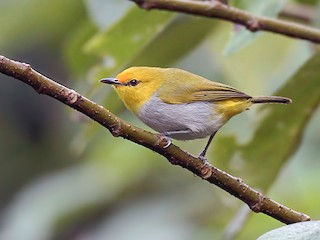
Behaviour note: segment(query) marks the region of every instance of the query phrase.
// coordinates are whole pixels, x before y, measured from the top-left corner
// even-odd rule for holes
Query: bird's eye
[[[133,79],[129,81],[128,85],[133,86],[135,86],[139,84],[139,81],[135,79]]]

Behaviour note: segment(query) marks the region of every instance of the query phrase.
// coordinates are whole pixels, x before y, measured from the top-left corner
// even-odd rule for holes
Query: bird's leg
[[[163,132],[159,134],[161,137],[166,139],[167,143],[164,147],[165,148],[169,147],[172,141],[171,142],[170,136],[177,134],[188,134],[192,132],[190,129],[185,129],[187,130],[183,130],[171,131]]]
[[[161,134],[166,136],[169,137],[173,135],[180,134],[188,134],[192,133],[192,130],[188,129],[186,129],[184,130],[169,131],[165,132],[161,133]]]
[[[207,153],[208,148],[214,137],[217,132],[216,130],[215,132],[211,134],[205,147],[201,153],[200,152],[199,157],[202,161],[203,159],[203,162],[206,162],[207,160],[205,157],[206,151]]]

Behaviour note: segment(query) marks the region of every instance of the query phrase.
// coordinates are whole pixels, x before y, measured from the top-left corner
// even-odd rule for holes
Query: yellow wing
[[[236,99],[248,99],[252,98],[252,97],[238,90],[227,85],[214,82],[208,80],[199,76],[180,70],[167,75],[167,77],[170,77],[170,84],[167,84],[159,89],[158,95],[161,100],[167,103],[176,104],[187,103],[201,101],[213,102],[218,101]],[[182,86],[178,88],[176,86]]]

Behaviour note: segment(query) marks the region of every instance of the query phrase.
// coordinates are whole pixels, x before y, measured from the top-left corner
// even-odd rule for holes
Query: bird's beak
[[[123,85],[118,79],[114,78],[104,78],[100,80],[100,82],[113,85]]]

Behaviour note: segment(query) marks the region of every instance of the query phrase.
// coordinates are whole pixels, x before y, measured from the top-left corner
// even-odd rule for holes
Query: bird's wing
[[[242,98],[247,99],[251,98],[250,96],[238,90],[223,84],[216,83],[212,82],[213,83],[206,85],[208,86],[201,86],[193,92],[191,93],[192,99],[192,101],[205,101],[212,102],[224,100],[227,100],[235,98]]]
[[[184,103],[203,101],[212,102],[239,98],[240,99],[250,99],[250,96],[238,90],[227,85],[222,84],[210,81],[205,79],[201,79],[201,81],[186,82],[182,87],[178,88],[170,88],[165,90],[166,94],[161,94],[161,90],[159,96],[164,102],[177,104]]]

